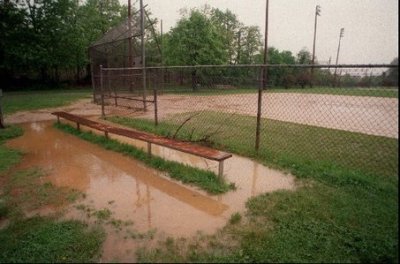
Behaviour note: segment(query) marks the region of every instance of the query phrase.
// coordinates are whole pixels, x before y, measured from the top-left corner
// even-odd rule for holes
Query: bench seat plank
[[[71,121],[96,129],[104,132],[108,131],[108,126],[95,121],[90,120],[85,118],[64,112],[53,112],[52,115],[58,116]]]
[[[135,130],[120,128],[107,125],[71,114],[64,112],[53,112],[52,114],[59,117],[88,126],[89,127],[97,129],[101,131],[144,141],[150,143],[166,147],[212,160],[221,162],[228,158],[232,157],[232,154],[213,149],[208,147],[197,145],[187,142],[179,141]]]
[[[221,161],[233,156],[231,154],[210,148],[190,143],[167,138],[146,133],[133,130],[124,129],[124,128],[109,127],[109,132],[114,134],[124,136],[141,140],[158,145],[181,151],[190,154],[196,155],[205,158],[217,161]]]

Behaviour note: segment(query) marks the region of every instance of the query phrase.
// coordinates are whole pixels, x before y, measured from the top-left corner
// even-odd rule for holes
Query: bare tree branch
[[[197,113],[196,113],[190,116],[185,120],[181,124],[175,132],[172,138],[175,139],[178,133],[184,125],[188,122],[194,117],[200,114],[199,112]]]

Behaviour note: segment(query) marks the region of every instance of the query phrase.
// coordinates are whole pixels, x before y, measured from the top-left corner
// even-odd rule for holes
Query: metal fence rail
[[[103,68],[94,79],[94,97],[96,101],[103,95],[105,104],[120,106],[137,110],[130,117],[139,118],[136,122],[155,124],[161,129],[165,135],[225,148],[238,153],[264,156],[268,159],[283,161],[297,159],[305,162],[312,161],[329,162],[334,159],[336,165],[380,174],[398,174],[398,81],[393,76],[399,65],[366,65],[215,65],[152,67],[146,68],[146,82],[142,78],[143,68]],[[313,68],[313,81],[309,72]]]

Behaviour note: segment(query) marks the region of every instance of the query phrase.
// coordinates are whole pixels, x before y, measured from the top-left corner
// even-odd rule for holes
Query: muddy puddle
[[[97,210],[108,208],[112,213],[112,218],[132,223],[132,228],[141,233],[147,233],[155,231],[160,234],[176,237],[193,235],[198,231],[209,234],[224,226],[232,214],[245,209],[245,203],[248,198],[265,192],[270,192],[281,189],[294,189],[294,177],[271,169],[245,158],[235,156],[225,161],[224,175],[227,180],[236,184],[237,190],[231,191],[226,194],[212,196],[196,188],[187,186],[170,179],[162,173],[147,167],[141,163],[117,153],[109,151],[60,131],[52,127],[52,122],[37,122],[21,125],[25,131],[24,136],[11,140],[6,144],[10,147],[20,149],[26,154],[19,168],[41,167],[48,174],[48,178],[57,186],[68,186],[79,190],[86,194],[86,198],[78,203]],[[137,241],[129,240],[120,232],[111,232],[114,228],[107,228],[110,232],[104,245],[102,261],[131,261]],[[217,172],[218,168],[217,162],[207,160],[165,148],[153,146],[153,154],[197,167],[204,168]],[[84,220],[85,214],[74,205],[67,209],[66,217]],[[131,143],[144,148],[145,144],[132,140]]]

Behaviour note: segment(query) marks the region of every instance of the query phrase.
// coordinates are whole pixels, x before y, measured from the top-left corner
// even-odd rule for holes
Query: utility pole
[[[268,58],[268,14],[269,4],[269,0],[266,0],[266,9],[265,28],[265,33],[264,52],[264,56],[263,61],[264,65],[267,64]],[[261,88],[265,89],[266,88],[267,76],[267,70],[264,66],[263,68],[264,69],[263,74],[263,87]]]
[[[145,12],[143,4],[143,0],[140,0],[141,18],[141,51],[142,68],[143,88],[143,104],[145,113],[147,111],[146,98],[146,69],[145,67],[146,63],[145,58],[146,60],[145,51]]]
[[[267,63],[268,56],[267,52],[268,48],[268,22],[269,4],[269,0],[266,0],[266,7],[265,28],[265,32],[264,53],[264,66],[262,66],[261,71],[261,76],[262,80],[258,90],[258,98],[257,113],[257,117],[255,145],[255,150],[258,152],[260,144],[260,137],[261,123],[262,97],[262,93],[263,89],[265,89],[267,81],[267,69],[265,66]]]
[[[341,28],[340,30],[338,46],[336,60],[336,65],[338,65],[339,55],[340,50],[341,38],[343,37],[344,33],[344,28]],[[334,76],[334,82],[333,86],[335,87],[336,86],[337,76],[337,67],[335,67]]]
[[[315,14],[314,32],[313,45],[312,62],[311,61],[312,65],[313,66],[314,66],[315,62],[315,47],[316,39],[317,21],[317,17],[321,15],[320,14],[321,10],[319,5],[316,5]],[[312,66],[311,70],[311,84],[310,82],[311,87],[313,86],[314,76],[314,67],[313,68]]]

